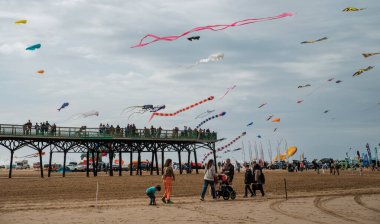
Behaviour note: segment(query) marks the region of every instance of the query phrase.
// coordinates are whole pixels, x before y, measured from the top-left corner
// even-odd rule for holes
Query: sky
[[[379,56],[364,58],[361,53],[380,52],[380,1],[335,0],[304,1],[294,0],[196,0],[192,1],[122,0],[97,1],[79,0],[52,1],[48,0],[0,0],[0,124],[23,124],[30,119],[33,123],[47,121],[62,126],[78,126],[97,127],[102,123],[125,126],[132,122],[139,128],[161,125],[165,129],[195,127],[201,120],[194,117],[207,110],[225,111],[227,116],[208,122],[204,127],[216,131],[219,138],[227,138],[216,145],[220,147],[247,130],[247,135],[230,149],[245,146],[246,156],[249,143],[262,143],[267,161],[269,140],[274,156],[278,140],[286,140],[288,146],[295,145],[298,149],[295,159],[303,152],[308,159],[329,157],[342,159],[351,147],[350,156],[357,150],[364,151],[367,141],[372,148],[380,143],[380,91]],[[218,24],[229,24],[242,19],[275,16],[285,12],[293,12],[294,16],[276,20],[257,23],[216,32],[204,30],[170,42],[161,41],[139,48],[129,48],[135,45],[147,34],[162,36],[178,35],[195,27]],[[151,104],[166,104],[166,112],[173,112],[180,108],[192,104],[210,96],[216,96],[214,100],[174,117],[156,117],[149,123],[149,114],[137,115],[128,120],[128,114],[120,114],[128,106]],[[214,53],[224,53],[224,60],[190,66]],[[100,111],[100,116],[81,119],[72,119],[73,115],[92,110]],[[356,70],[374,65],[375,68],[357,77],[351,77]],[[9,150],[0,147],[0,161],[9,160]],[[220,155],[241,161],[242,151]],[[309,44],[299,44],[303,41],[317,39],[328,36],[326,41]],[[282,119],[280,123],[273,123],[265,120],[271,114]],[[26,46],[41,43],[41,48],[35,51],[25,51]],[[34,152],[30,149],[25,148],[16,152],[16,156],[22,156]],[[366,8],[357,12],[341,12],[346,7]],[[27,18],[28,24],[16,26],[15,21]],[[57,109],[65,102],[70,102],[69,106],[58,113]],[[185,38],[200,35],[200,40],[190,42]],[[220,101],[227,88],[237,86]],[[344,81],[338,84],[326,81],[330,78]],[[69,155],[70,160],[79,160],[79,155]],[[46,74],[40,75],[35,71],[44,69]],[[307,88],[296,88],[309,83]],[[266,101],[266,107],[257,108]],[[296,100],[305,100],[298,105]],[[203,151],[198,154],[202,158]],[[252,126],[246,127],[252,121]]]

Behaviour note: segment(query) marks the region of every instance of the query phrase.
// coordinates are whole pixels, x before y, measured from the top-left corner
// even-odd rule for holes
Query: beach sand
[[[204,202],[199,201],[203,175],[188,174],[178,175],[174,185],[173,204],[169,205],[163,204],[159,199],[163,192],[157,192],[157,206],[148,206],[149,200],[144,193],[147,186],[161,184],[160,176],[127,176],[129,175],[109,177],[102,173],[97,177],[86,178],[84,173],[69,173],[65,179],[55,173],[51,178],[38,178],[38,171],[15,171],[15,178],[10,179],[6,178],[6,173],[3,169],[0,173],[0,223],[136,223],[165,223],[169,222],[184,223],[379,223],[380,217],[380,172],[365,171],[363,176],[359,176],[357,172],[343,171],[340,176],[333,176],[326,173],[318,175],[313,171],[298,173],[289,173],[285,171],[266,171],[266,196],[262,197],[259,193],[255,198],[243,198],[244,190],[243,186],[244,173],[236,174],[234,184],[238,197],[234,200],[212,200],[208,194]],[[284,178],[286,178],[288,190],[288,200],[285,199]],[[99,184],[99,195],[97,203],[95,197],[97,184]]]

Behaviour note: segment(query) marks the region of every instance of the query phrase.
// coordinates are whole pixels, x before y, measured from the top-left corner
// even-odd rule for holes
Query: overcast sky
[[[1,92],[0,123],[23,124],[29,119],[34,123],[47,120],[60,126],[80,126],[97,127],[100,123],[119,124],[123,126],[134,122],[138,128],[153,125],[169,129],[186,126],[195,127],[200,121],[193,118],[198,114],[215,108],[216,112],[227,112],[225,117],[211,121],[203,127],[217,131],[219,138],[228,138],[220,146],[239,135],[243,131],[249,132],[242,140],[247,148],[248,141],[262,141],[266,159],[269,139],[274,152],[277,140],[286,139],[288,144],[298,146],[297,159],[303,151],[307,158],[343,158],[349,148],[364,150],[367,141],[372,148],[380,142],[380,72],[380,55],[364,59],[361,54],[367,52],[380,52],[380,1],[334,0],[305,1],[293,0],[214,0],[202,1],[112,0],[102,1],[70,0],[60,1],[42,0],[34,1],[0,0],[0,86]],[[178,35],[195,27],[218,24],[229,24],[242,19],[275,16],[284,12],[294,12],[294,16],[276,20],[230,28],[220,32],[202,31],[188,36],[199,35],[201,40],[189,42],[186,37],[170,42],[157,42],[141,48],[129,48],[147,34],[162,36]],[[150,104],[166,104],[166,112],[171,112],[212,95],[217,99],[174,117],[156,117],[149,123],[149,114],[137,115],[128,120],[128,115],[120,115],[121,111],[128,106]],[[187,68],[198,60],[219,52],[224,53],[224,60]],[[100,111],[100,116],[76,120],[70,119],[74,114],[86,112],[92,110]],[[358,77],[351,77],[355,71],[371,65],[376,67]],[[270,113],[282,119],[280,123],[272,123],[265,120]],[[0,161],[8,160],[9,151],[0,147]],[[299,44],[303,41],[322,38],[329,37],[325,41],[312,44]],[[43,46],[35,51],[25,51],[26,47],[40,42]],[[358,12],[341,12],[346,7],[367,8]],[[229,86],[237,85],[223,100],[219,100]],[[19,156],[31,153],[31,149],[22,149],[15,153]],[[16,26],[15,20],[28,19],[28,24]],[[228,154],[231,158],[242,159],[241,152]],[[70,102],[69,107],[57,112],[63,102]],[[333,77],[343,81],[339,84],[326,80]],[[44,75],[35,74],[40,69],[46,70]],[[312,84],[307,88],[296,88],[306,84]],[[240,141],[230,149],[242,146]],[[258,108],[265,101],[267,106]],[[305,100],[297,105],[296,100]],[[73,160],[80,158],[72,155]],[[246,127],[252,121],[252,126]]]

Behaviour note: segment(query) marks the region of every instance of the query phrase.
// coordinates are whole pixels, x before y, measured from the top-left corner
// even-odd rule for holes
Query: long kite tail
[[[286,13],[283,13],[279,15],[271,17],[259,18],[251,18],[238,21],[231,24],[219,25],[212,25],[197,27],[192,29],[177,36],[176,35],[170,36],[159,37],[159,36],[153,34],[149,34],[143,37],[137,45],[131,46],[131,48],[142,47],[158,41],[173,41],[178,39],[191,33],[200,31],[205,30],[218,31],[226,29],[230,27],[241,26],[250,24],[258,22],[268,21],[272,20],[279,19],[286,17],[293,16],[294,14],[290,12]],[[150,38],[153,40],[146,42],[144,41],[148,38]]]
[[[194,107],[199,105],[208,101],[210,101],[214,99],[214,96],[211,96],[207,98],[196,103],[181,109],[180,109],[173,113],[162,113],[156,112],[152,113],[152,114],[149,120],[150,122],[154,117],[155,116],[175,116]]]
[[[196,126],[196,129],[200,128],[202,125],[211,120],[225,115],[226,113],[227,112],[223,112],[221,113],[220,113],[211,117],[208,118],[204,120]]]
[[[243,133],[231,141],[227,144],[215,150],[217,152],[224,151],[222,150],[226,149],[233,144],[238,140],[245,135],[246,135],[246,132],[243,132]],[[202,161],[202,165],[208,157],[209,156],[214,152],[208,152],[204,157]]]

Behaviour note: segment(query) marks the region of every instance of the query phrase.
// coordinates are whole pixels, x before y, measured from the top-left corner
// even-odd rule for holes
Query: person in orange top
[[[175,180],[174,172],[172,166],[172,161],[171,159],[167,159],[165,162],[164,167],[164,172],[162,177],[164,185],[164,194],[161,200],[165,203],[167,204],[171,204],[173,203],[170,199],[172,191],[172,185]]]

